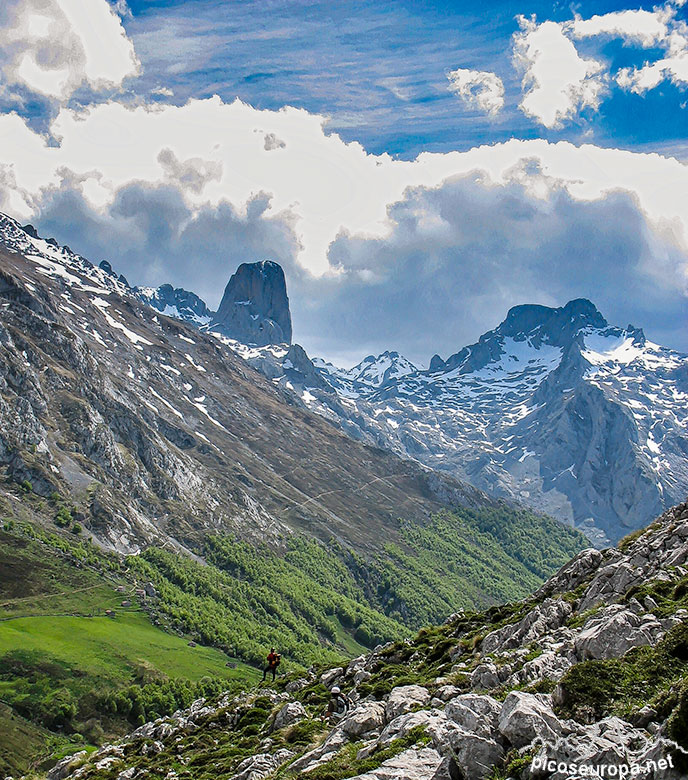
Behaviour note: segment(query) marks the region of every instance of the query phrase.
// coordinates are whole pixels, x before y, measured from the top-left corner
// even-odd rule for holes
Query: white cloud
[[[485,187],[504,186],[516,181],[534,196],[546,200],[561,189],[579,201],[595,201],[618,189],[631,193],[651,225],[677,247],[688,250],[688,167],[674,159],[592,146],[517,140],[446,154],[423,153],[413,162],[368,153],[358,143],[345,143],[337,134],[324,132],[326,118],[293,108],[262,112],[238,101],[227,105],[217,98],[191,101],[185,105],[127,108],[116,101],[91,107],[88,111],[61,110],[50,128],[60,144],[51,147],[16,115],[0,116],[0,184],[4,208],[22,219],[36,218],[45,199],[66,186],[79,190],[87,206],[104,215],[120,201],[121,192],[134,186],[175,188],[192,214],[228,203],[240,219],[263,192],[264,219],[290,214],[297,264],[317,275],[329,272],[328,249],[339,234],[384,238],[390,230],[388,207],[403,198],[408,187],[437,187],[450,176],[479,174]],[[272,134],[286,145],[277,150],[266,150],[265,137]],[[681,272],[672,282],[685,290],[685,267]]]
[[[594,16],[586,20],[579,17],[569,25],[562,25],[576,38],[592,37],[604,35],[620,38],[632,44],[647,48],[655,46],[664,49],[665,55],[656,61],[645,63],[642,67],[622,68],[613,79],[623,89],[641,95],[667,80],[680,87],[688,86],[688,25],[682,20],[676,18],[677,10],[685,4],[685,0],[671,0],[663,6],[656,6],[653,11],[639,10],[629,10]]]
[[[173,151],[167,147],[159,152],[157,159],[164,171],[167,182],[176,185],[182,190],[188,190],[199,196],[207,184],[213,180],[218,181],[222,178],[222,163],[215,161],[207,161],[197,157],[179,161]]]
[[[514,36],[514,62],[523,72],[521,109],[547,128],[559,128],[586,107],[596,109],[613,83],[622,89],[641,95],[667,80],[682,88],[688,85],[688,24],[677,16],[677,10],[685,4],[685,0],[670,0],[650,11],[641,9],[617,11],[584,19],[577,15],[573,21],[560,23],[549,21],[538,24],[534,19],[520,17],[521,31]],[[614,74],[609,74],[607,64],[600,60],[581,57],[573,41],[601,37],[621,39],[628,45],[646,48],[656,47],[664,50],[664,56],[641,66],[623,68]]]
[[[446,73],[450,83],[450,89],[470,105],[474,106],[488,114],[495,115],[501,110],[504,104],[504,87],[501,79],[495,73],[461,68]]]
[[[520,105],[524,112],[548,128],[560,127],[566,119],[570,118],[586,107],[597,108],[606,89],[607,79],[602,62],[592,59],[585,59],[580,56],[571,40],[566,36],[563,25],[549,21],[539,24],[533,19],[520,18],[521,31],[514,36],[514,57],[516,65],[523,71],[522,87],[525,93]]]
[[[667,38],[665,42],[666,56],[653,63],[648,63],[640,68],[626,68],[619,71],[616,78],[618,85],[622,88],[641,95],[656,87],[666,79],[677,85],[683,87],[688,85],[688,30],[685,24],[681,24],[679,29],[674,30]]]
[[[602,35],[606,35],[631,41],[645,47],[654,46],[668,35],[667,20],[667,13],[663,10],[655,9],[655,11],[637,10],[628,10],[600,15],[595,15],[589,19],[582,19],[579,15],[571,26],[573,36],[577,38],[592,37]]]
[[[3,8],[0,32],[0,71],[7,84],[23,87],[52,99],[66,101],[77,88],[86,83],[96,90],[119,88],[125,78],[137,74],[140,67],[132,43],[127,36],[120,19],[106,0],[14,0]]]

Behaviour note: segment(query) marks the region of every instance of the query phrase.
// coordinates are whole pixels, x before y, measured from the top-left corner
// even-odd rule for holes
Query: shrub
[[[55,516],[54,523],[59,527],[64,528],[68,527],[72,524],[73,520],[72,515],[70,511],[67,507],[62,506],[58,511]]]

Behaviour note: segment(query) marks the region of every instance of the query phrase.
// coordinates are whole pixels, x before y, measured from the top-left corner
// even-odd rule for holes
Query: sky
[[[284,265],[297,340],[310,352],[346,366],[390,348],[425,366],[436,352],[446,357],[499,323],[511,306],[529,302],[557,306],[579,296],[591,299],[612,324],[642,326],[651,340],[688,353],[688,4],[678,0],[660,3],[501,1],[480,4],[423,0],[291,0],[6,0],[0,9],[0,208],[96,262],[106,259],[133,284],[172,284],[193,290],[216,308],[228,278],[240,263],[270,258]]]

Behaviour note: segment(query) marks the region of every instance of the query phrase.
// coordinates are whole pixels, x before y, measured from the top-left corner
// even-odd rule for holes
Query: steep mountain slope
[[[514,499],[581,529],[598,548],[645,524],[661,509],[682,498],[688,489],[688,357],[647,341],[641,329],[612,327],[590,301],[579,299],[557,308],[535,305],[515,306],[499,326],[445,360],[436,354],[425,372],[394,351],[368,357],[351,369],[342,369],[318,358],[310,359],[299,345],[289,346],[291,329],[284,278],[276,265],[243,266],[227,287],[223,317],[216,316],[211,326],[226,344],[277,385],[296,394],[304,405],[333,422],[352,438],[381,447],[467,482],[492,495]],[[283,316],[285,332],[273,319],[272,307]],[[266,292],[260,292],[260,280],[270,276]]]
[[[510,581],[526,589],[580,543],[574,534],[552,527],[552,523],[503,506],[473,488],[431,472],[417,464],[350,440],[245,364],[218,334],[207,334],[143,305],[123,282],[66,249],[28,234],[7,217],[0,227],[6,249],[0,252],[0,369],[2,378],[0,460],[12,485],[24,484],[41,497],[59,494],[74,505],[74,518],[97,543],[124,552],[135,552],[149,544],[200,551],[207,537],[225,535],[284,552],[296,532],[334,548],[363,586],[384,595],[384,571],[400,567],[390,544],[410,552],[405,527],[427,527],[432,515],[447,506],[478,510],[484,529],[456,522],[454,544],[462,538],[467,557],[490,565],[487,539],[490,511],[500,513],[519,530],[508,550]],[[533,567],[526,552],[526,537],[538,527],[551,542],[546,554],[552,558]],[[380,582],[370,582],[364,560],[381,559]],[[491,601],[500,596],[483,586],[473,593],[478,600]],[[388,598],[390,611],[408,612],[403,606]],[[444,563],[436,553],[434,566]]]
[[[18,773],[47,752],[121,733],[123,724],[186,706],[193,691],[217,691],[217,678],[256,675],[241,663],[258,664],[272,644],[279,646],[291,668],[351,656],[445,614],[457,602],[471,607],[526,594],[581,546],[581,537],[551,520],[489,498],[479,491],[375,448],[352,441],[237,356],[226,337],[164,315],[151,299],[150,306],[121,278],[6,218],[0,222],[0,451],[0,593],[0,688],[14,710],[0,709],[0,767]],[[292,346],[293,370],[311,365],[302,349]],[[120,611],[115,586],[137,595]],[[173,290],[177,301],[192,299]],[[54,554],[66,560],[50,566]],[[102,708],[115,700],[117,711]]]
[[[445,361],[435,355],[429,369],[387,378],[379,384],[351,381],[347,373],[316,360],[314,365],[330,387],[318,387],[305,376],[288,378],[310,408],[340,423],[349,434],[454,475],[494,495],[514,498],[580,528],[598,547],[648,523],[662,508],[680,500],[688,490],[688,357],[649,342],[640,329],[611,327],[588,300],[575,300],[558,309],[529,305],[512,308],[503,323]]]
[[[628,538],[616,549],[584,550],[527,600],[482,612],[453,614],[443,625],[421,630],[414,640],[389,644],[340,667],[292,675],[275,686],[193,703],[188,709],[143,725],[120,743],[105,746],[91,756],[82,753],[64,760],[48,775],[50,780],[136,778],[152,775],[204,780],[221,776],[232,780],[306,778],[317,780],[480,780],[643,776],[651,780],[684,780],[688,765],[688,503],[670,509],[642,533]],[[335,684],[347,694],[352,705],[337,725],[326,726],[318,718]]]

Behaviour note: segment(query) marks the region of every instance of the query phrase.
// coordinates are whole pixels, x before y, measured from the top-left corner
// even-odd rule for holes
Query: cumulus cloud
[[[176,186],[133,182],[121,188],[112,203],[104,209],[94,208],[84,196],[78,181],[65,179],[45,192],[37,219],[43,233],[52,235],[94,261],[106,259],[133,284],[158,285],[166,282],[193,290],[216,308],[225,285],[240,263],[266,258],[274,259],[284,266],[291,279],[297,279],[301,273],[294,260],[300,248],[293,229],[293,215],[288,212],[269,214],[270,197],[264,193],[255,194],[240,212],[227,202],[192,209]]]
[[[382,347],[399,347],[419,359],[435,345],[445,353],[476,337],[511,305],[526,301],[557,304],[577,295],[591,296],[612,319],[679,323],[688,292],[688,168],[677,160],[657,155],[539,140],[510,142],[443,154],[426,153],[411,161],[367,153],[362,147],[325,131],[325,118],[300,110],[260,111],[237,101],[229,105],[214,97],[177,106],[127,108],[115,102],[83,110],[62,109],[50,127],[59,143],[50,145],[15,115],[0,116],[0,196],[3,208],[95,260],[108,259],[134,283],[170,283],[194,289],[215,306],[224,283],[240,262],[271,258],[285,265],[294,304],[295,333],[311,352],[337,358],[346,347],[352,357]],[[667,324],[655,337],[674,346],[688,346]],[[271,133],[286,144],[278,152],[265,149],[265,136]]]
[[[470,105],[488,114],[495,115],[501,110],[504,104],[504,88],[502,80],[494,73],[486,71],[480,71],[460,68],[446,73],[450,83],[450,89]]]
[[[296,338],[312,354],[352,364],[366,354],[394,348],[425,364],[435,350],[446,356],[498,324],[510,306],[530,301],[557,306],[574,297],[590,297],[613,323],[651,325],[649,335],[659,342],[688,350],[684,326],[686,305],[679,282],[686,256],[668,240],[647,229],[645,217],[633,196],[618,191],[591,201],[581,201],[557,186],[544,199],[531,191],[526,181],[496,185],[485,173],[474,172],[452,177],[436,187],[415,186],[388,207],[390,229],[385,237],[366,236],[342,229],[328,249],[332,272],[317,277],[308,273],[295,261],[300,250],[294,213],[271,213],[269,195],[259,193],[240,211],[227,202],[192,209],[176,186],[133,183],[123,187],[106,210],[94,209],[83,195],[77,180],[65,180],[45,192],[38,222],[43,230],[95,260],[107,259],[133,283],[157,285],[166,281],[195,291],[216,308],[225,282],[241,262],[271,257],[282,264],[287,275]],[[529,177],[538,175],[531,161],[521,166]]]
[[[619,86],[640,95],[644,94],[666,80],[680,87],[688,86],[688,25],[682,23],[664,39],[665,56],[652,63],[647,63],[640,68],[622,68],[617,75],[616,80]]]
[[[688,246],[688,169],[675,159],[591,146],[516,140],[461,152],[422,154],[415,160],[398,160],[389,156],[368,154],[358,143],[345,143],[337,134],[325,132],[325,118],[292,107],[277,111],[257,110],[238,101],[228,104],[216,98],[191,101],[183,106],[127,107],[115,102],[95,106],[86,111],[62,109],[49,127],[59,142],[50,146],[44,137],[32,131],[17,115],[0,115],[0,164],[5,172],[2,184],[5,207],[20,219],[33,220],[47,192],[68,180],[91,207],[104,213],[117,199],[121,190],[136,181],[151,187],[176,185],[191,212],[226,201],[240,215],[260,191],[271,195],[265,216],[288,212],[294,215],[293,227],[299,246],[297,262],[310,272],[320,276],[329,271],[328,248],[341,230],[383,239],[391,229],[386,206],[401,199],[407,187],[436,186],[450,176],[480,170],[496,185],[517,181],[541,198],[560,186],[578,200],[600,200],[609,190],[620,189],[633,193],[654,229],[670,229],[678,246]],[[265,149],[265,135],[272,133],[286,145],[278,151]]]
[[[217,161],[207,161],[197,157],[187,159],[183,161],[179,160],[171,149],[165,147],[158,155],[157,159],[164,171],[167,180],[178,185],[182,190],[189,190],[196,195],[201,194],[206,185],[212,181],[219,181],[222,177],[222,163]]]
[[[523,74],[522,85],[524,93],[520,106],[524,113],[532,117],[548,128],[561,127],[564,121],[570,118],[586,107],[597,108],[607,87],[607,79],[602,61],[582,58],[561,25],[550,20],[538,25],[534,19],[519,18],[521,29],[514,37],[514,62]]]
[[[678,9],[685,4],[683,0],[671,0],[649,11],[644,9],[616,11],[584,19],[578,14],[573,21],[560,22],[546,21],[540,24],[533,18],[520,17],[521,30],[514,35],[514,63],[523,74],[522,87],[525,93],[519,107],[546,128],[561,128],[566,121],[575,118],[584,108],[597,109],[602,99],[611,92],[611,85],[642,95],[667,80],[683,89],[688,83],[688,24],[678,17]],[[663,55],[638,67],[625,67],[612,74],[603,59],[583,58],[576,47],[575,41],[582,40],[602,42],[610,38],[622,40],[625,45],[646,49],[657,48],[663,51]]]
[[[65,101],[84,83],[97,90],[119,88],[125,78],[138,74],[140,66],[131,43],[118,16],[106,0],[90,0],[85,3],[80,0],[10,0],[0,12],[0,71],[5,82],[58,101]]]
[[[644,10],[626,10],[600,15],[595,15],[588,19],[583,19],[578,15],[571,28],[574,37],[579,38],[591,37],[603,35],[624,39],[645,47],[653,46],[666,37],[668,33],[667,23],[669,14],[664,10],[656,9],[652,12]]]
[[[688,26],[684,20],[677,18],[677,11],[685,4],[685,0],[671,0],[663,6],[657,6],[651,11],[642,10],[615,12],[585,20],[578,17],[571,27],[574,37],[592,37],[602,35],[610,35],[646,48],[654,46],[663,50],[664,55],[653,62],[646,62],[643,66],[622,68],[615,76],[616,83],[623,89],[642,95],[667,80],[680,87],[688,86]]]
[[[325,349],[325,334],[335,332],[352,354],[362,354],[392,347],[406,351],[414,359],[428,360],[434,348],[446,356],[498,324],[510,306],[526,302],[558,306],[575,297],[590,297],[613,323],[652,323],[655,330],[651,335],[685,348],[688,344],[682,330],[686,312],[685,298],[673,284],[685,263],[685,255],[647,231],[645,220],[634,199],[619,191],[593,203],[575,200],[563,189],[554,190],[546,200],[535,196],[519,183],[496,187],[481,174],[455,177],[434,188],[421,187],[410,189],[402,200],[390,207],[391,232],[383,239],[341,234],[330,248],[330,257],[340,274],[339,284],[312,296],[319,304],[306,315],[314,350]],[[668,267],[658,274],[655,260],[661,253]]]

